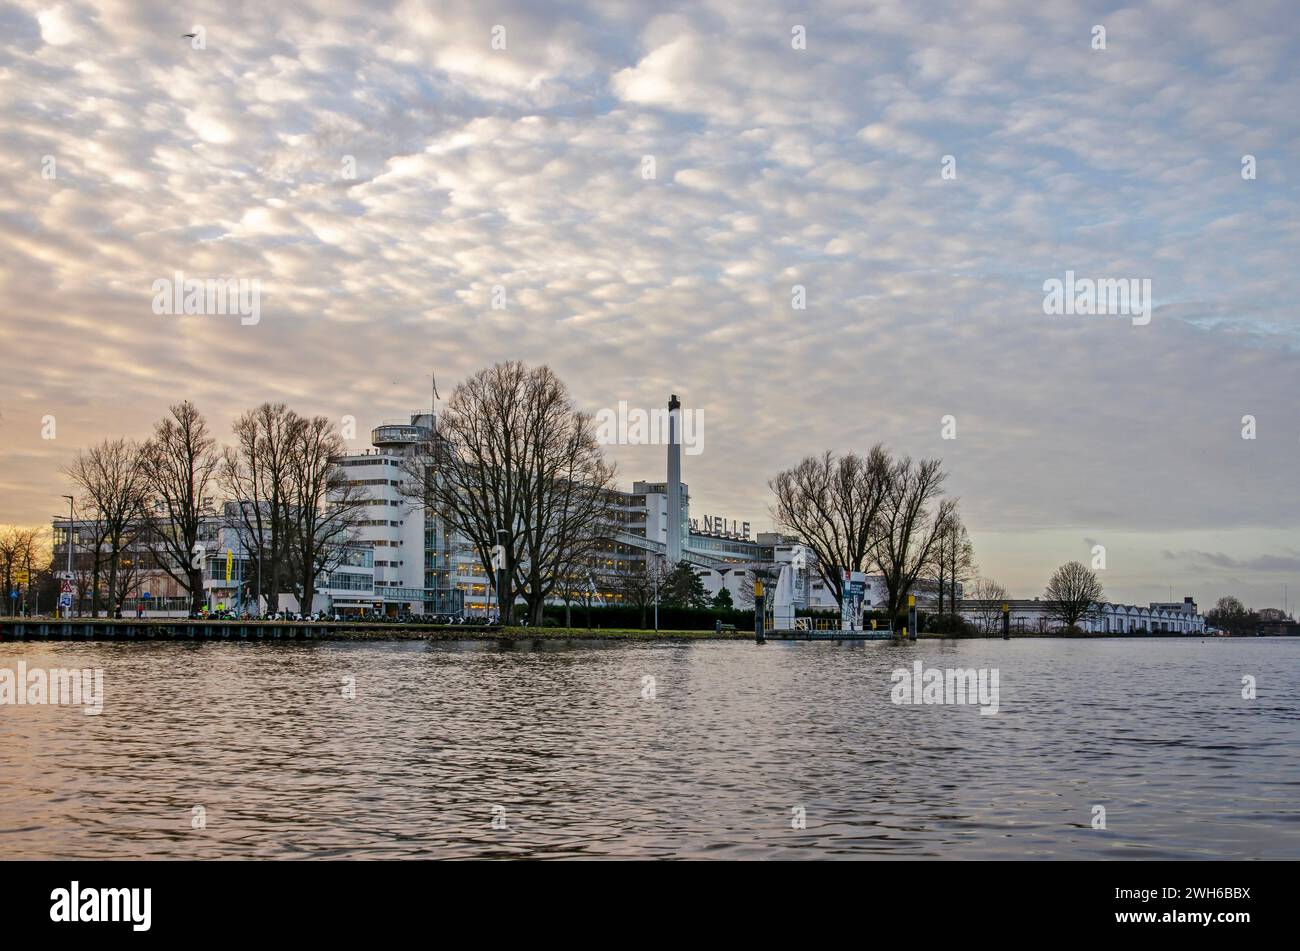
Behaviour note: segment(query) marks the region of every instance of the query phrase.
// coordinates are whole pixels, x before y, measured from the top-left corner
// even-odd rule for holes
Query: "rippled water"
[[[107,698],[102,716],[87,716],[72,707],[0,706],[0,858],[616,856],[754,858],[868,857],[1300,858],[1300,640],[921,641],[917,644],[570,643],[507,647],[493,644],[0,643],[0,667],[103,667]],[[890,672],[918,659],[933,667],[987,667],[999,670],[1000,711],[983,717],[975,706],[893,705]],[[1257,678],[1258,699],[1241,698],[1243,674]],[[1093,806],[1106,807],[1106,830],[1092,829]],[[205,810],[206,828],[191,828],[194,806]],[[796,806],[806,811],[806,829],[791,828]],[[343,697],[347,677],[355,678],[355,699]],[[644,698],[646,676],[654,677],[654,698]]]

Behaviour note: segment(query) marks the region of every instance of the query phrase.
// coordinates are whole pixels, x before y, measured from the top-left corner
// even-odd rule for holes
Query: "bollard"
[[[916,599],[914,595],[908,595],[908,626],[906,630],[911,632],[904,635],[911,640],[916,640],[917,634],[917,618]]]
[[[1004,640],[1010,640],[1009,612],[1009,603],[1002,603],[1002,631]]]
[[[755,637],[757,645],[765,643],[764,620],[764,592],[761,580],[755,580],[754,585],[755,629]]]

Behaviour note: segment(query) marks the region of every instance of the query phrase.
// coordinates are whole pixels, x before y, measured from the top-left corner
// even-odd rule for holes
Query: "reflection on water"
[[[864,857],[1300,858],[1300,640],[922,641],[917,644],[571,643],[506,647],[491,644],[0,643],[0,667],[103,667],[106,707],[97,718],[70,707],[0,706],[0,858],[587,856],[763,858]],[[890,672],[918,660],[935,667],[996,667],[1000,673],[1000,712],[981,717],[977,706],[898,706],[890,702]],[[1258,679],[1258,700],[1241,698],[1243,674]],[[1091,828],[1094,804],[1106,807],[1106,830]],[[792,828],[793,808],[806,809],[806,829]],[[193,807],[203,806],[206,828],[192,829]],[[355,699],[344,698],[346,678],[355,678]]]

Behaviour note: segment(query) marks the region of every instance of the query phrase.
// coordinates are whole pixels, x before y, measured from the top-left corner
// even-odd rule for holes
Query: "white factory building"
[[[1186,597],[1182,602],[1152,603],[1146,606],[1105,603],[1093,605],[1088,615],[1080,620],[1077,626],[1087,633],[1102,634],[1156,633],[1201,634],[1205,632],[1205,621],[1192,597]],[[1059,629],[1062,625],[1053,615],[1050,605],[1041,599],[1015,599],[1008,601],[1011,628],[1014,633],[1043,633]],[[989,631],[1000,629],[1000,605],[965,600],[960,603],[960,613],[968,621]]]
[[[337,567],[319,580],[313,610],[343,613],[495,615],[494,582],[483,570],[474,547],[446,527],[436,513],[412,502],[402,490],[408,459],[429,444],[438,426],[434,412],[420,411],[406,419],[385,421],[371,431],[371,448],[334,460],[365,504],[355,538]],[[756,571],[771,578],[779,566],[791,564],[795,610],[832,611],[839,609],[831,588],[820,576],[814,555],[796,540],[776,533],[751,533],[750,523],[713,514],[692,514],[689,486],[681,479],[681,444],[672,429],[680,418],[680,404],[674,395],[668,403],[670,424],[664,481],[638,481],[612,498],[606,544],[588,579],[596,603],[619,603],[612,578],[653,561],[663,570],[684,561],[697,571],[710,598],[726,586],[736,606],[752,606],[752,585]],[[207,549],[205,584],[209,608],[257,610],[250,553],[228,512],[205,523],[201,541]],[[1080,625],[1094,633],[1166,632],[1201,633],[1206,627],[1191,597],[1178,604],[1154,603],[1147,606],[1102,604]],[[142,581],[137,607],[147,614],[184,614],[188,606],[181,590],[158,571]],[[1026,633],[1056,628],[1046,604],[1036,599],[1010,601],[1012,629]],[[883,577],[853,573],[854,602],[848,614],[883,609],[888,597]],[[936,598],[934,581],[923,579],[914,588],[919,608],[928,609]],[[960,613],[981,625],[988,623],[988,606],[960,600]],[[56,553],[66,552],[68,522],[54,521]],[[280,609],[298,611],[293,595],[280,593]],[[85,544],[78,525],[73,533],[78,549]]]

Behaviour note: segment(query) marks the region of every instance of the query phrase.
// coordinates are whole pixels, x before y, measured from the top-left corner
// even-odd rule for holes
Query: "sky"
[[[1300,599],[1300,339],[1295,290],[1300,234],[1300,9],[1292,2],[1061,2],[645,3],[36,2],[0,0],[0,523],[47,523],[69,490],[61,471],[78,449],[110,436],[144,437],[170,402],[192,399],[224,439],[236,414],[267,399],[358,423],[358,451],[373,424],[428,406],[431,371],[445,399],[457,381],[501,359],[550,364],[584,410],[662,406],[673,392],[702,420],[700,452],[684,459],[694,510],[771,527],[769,478],[808,453],[870,449],[943,458],[984,573],[1026,598],[1040,594],[1053,567],[1106,548],[1100,580],[1113,601],[1238,597],[1257,608]],[[1150,281],[1150,318],[1046,314],[1045,283],[1078,277]],[[258,282],[257,318],[155,313],[155,281],[189,278]],[[662,446],[613,446],[621,483],[664,477]]]

